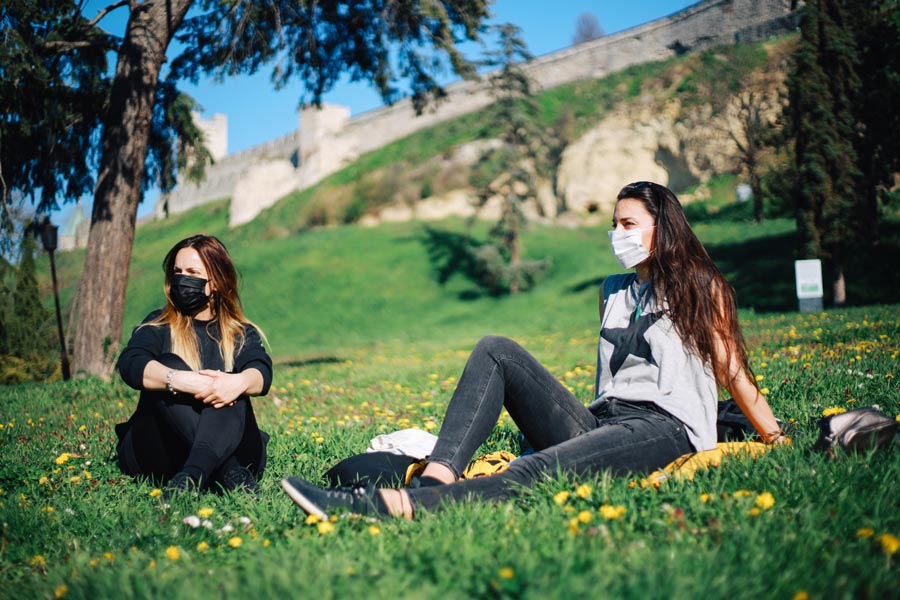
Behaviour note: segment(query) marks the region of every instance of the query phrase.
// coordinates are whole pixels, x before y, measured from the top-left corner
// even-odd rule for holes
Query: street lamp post
[[[48,216],[44,216],[42,220],[38,223],[36,228],[39,233],[42,245],[45,251],[49,254],[56,312],[57,323],[61,349],[61,363],[63,380],[68,381],[71,377],[69,363],[65,338],[63,330],[55,264],[54,253],[57,248],[58,230],[58,226],[52,224]]]

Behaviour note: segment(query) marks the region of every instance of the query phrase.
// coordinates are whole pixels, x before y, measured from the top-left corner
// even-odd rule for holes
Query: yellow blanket
[[[766,452],[772,447],[759,442],[722,442],[714,449],[682,455],[661,469],[653,472],[639,481],[632,482],[633,485],[639,485],[643,488],[651,487],[658,488],[662,482],[672,478],[692,480],[696,472],[719,466],[726,456],[738,455],[755,458]],[[468,479],[496,474],[506,469],[515,456],[507,451],[499,451],[480,456],[473,461],[462,475],[461,479]],[[405,476],[407,486],[413,476],[420,474],[424,467],[424,459],[410,465]]]
[[[731,455],[740,455],[752,458],[756,458],[768,451],[771,447],[759,442],[723,442],[717,444],[716,449],[686,454],[681,456],[667,465],[661,470],[654,471],[637,483],[643,488],[652,487],[658,487],[662,482],[672,478],[692,480],[697,470],[707,470],[712,467],[719,467],[724,457]]]

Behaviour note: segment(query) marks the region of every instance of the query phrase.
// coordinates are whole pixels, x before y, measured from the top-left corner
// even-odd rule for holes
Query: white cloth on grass
[[[437,441],[438,437],[421,429],[409,428],[377,436],[371,440],[366,452],[386,452],[405,455],[420,459],[430,455]]]

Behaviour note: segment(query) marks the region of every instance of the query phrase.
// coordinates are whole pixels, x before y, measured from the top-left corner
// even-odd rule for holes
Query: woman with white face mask
[[[789,443],[753,379],[737,318],[734,293],[689,226],[680,203],[671,191],[656,183],[640,182],[626,186],[618,193],[610,236],[615,257],[631,273],[607,277],[602,286],[600,333],[595,400],[585,407],[538,361],[512,340],[496,337],[482,338],[472,353],[449,404],[436,445],[421,476],[406,489],[322,489],[297,477],[285,477],[281,486],[304,511],[322,517],[339,510],[379,516],[393,515],[412,519],[419,510],[436,510],[447,503],[471,498],[501,500],[513,497],[522,487],[564,471],[579,476],[607,470],[617,474],[653,471],[684,454],[716,446],[717,383],[728,390],[766,443]],[[535,451],[512,462],[507,470],[494,476],[457,481],[476,450],[488,438],[504,406]]]

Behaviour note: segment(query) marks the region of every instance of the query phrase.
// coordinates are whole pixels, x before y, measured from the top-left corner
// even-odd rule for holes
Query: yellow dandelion
[[[381,532],[380,527],[377,525],[371,525],[368,529],[368,533],[373,536],[378,536]]]
[[[47,484],[49,480],[48,477],[44,476],[41,476],[38,481],[39,486],[40,485],[44,485]]]
[[[792,598],[792,600],[809,600],[809,595],[807,591],[805,590],[800,590],[796,592]]]
[[[764,395],[768,395],[770,392],[769,388],[765,387],[764,387],[760,389],[760,393]]]
[[[112,552],[106,552],[103,554],[103,558],[110,562],[114,560],[115,556]]]
[[[80,483],[81,479],[81,477],[79,476],[72,476],[71,478],[70,476],[69,482],[73,484],[76,484]]]
[[[713,497],[708,493],[702,493],[700,496],[700,501],[703,503],[708,503],[712,501]]]
[[[243,541],[241,537],[239,536],[232,536],[228,541],[228,545],[233,548],[238,548],[242,545]]]
[[[97,567],[100,563],[100,559],[96,557],[94,557],[90,559],[88,563],[89,567],[93,568]]]
[[[176,561],[180,559],[180,549],[176,546],[169,546],[165,552],[167,558],[171,561]]]
[[[874,534],[874,529],[867,527],[859,528],[856,533],[857,537],[862,538],[871,538]]]
[[[626,513],[626,508],[623,506],[615,506],[603,504],[599,509],[599,511],[602,517],[607,520],[614,520],[618,519]]]
[[[830,407],[822,410],[822,415],[826,417],[841,414],[846,412],[846,409],[842,407]]]
[[[206,541],[202,541],[197,544],[196,549],[197,551],[204,552],[208,550],[209,549],[209,545]]]
[[[317,530],[320,535],[326,535],[330,533],[334,530],[334,525],[330,522],[324,521],[317,524]]]
[[[62,453],[54,460],[55,464],[60,465],[64,464],[65,463],[71,458],[71,454],[67,453]]]
[[[757,374],[755,377],[755,380],[758,382],[763,380],[765,376]]]
[[[270,542],[268,539],[264,539],[262,543],[262,546],[266,548],[270,546]]]
[[[756,507],[752,507],[748,513],[751,516],[758,516],[761,512],[760,508]]]
[[[571,518],[568,522],[568,530],[571,535],[576,535],[579,530],[579,523],[577,517],[575,518]]]
[[[42,555],[34,555],[29,559],[28,563],[31,567],[36,568],[44,568],[46,565],[46,558]]]
[[[509,580],[513,578],[515,574],[513,569],[509,567],[502,567],[498,572],[499,577],[503,579]]]
[[[305,521],[306,525],[313,525],[318,524],[320,520],[319,516],[314,514],[311,514],[306,517]]]
[[[197,515],[201,518],[205,519],[210,517],[214,513],[214,509],[206,507],[198,509]]]
[[[888,555],[892,555],[897,553],[900,548],[900,539],[893,535],[888,533],[885,533],[878,536],[876,539],[881,545],[884,551]]]
[[[585,524],[590,522],[592,517],[591,511],[587,510],[582,510],[578,515],[578,521]]]
[[[737,498],[740,497],[749,497],[751,494],[751,492],[747,490],[738,490],[733,493],[733,496]]]
[[[54,589],[54,598],[61,598],[66,595],[68,591],[68,587],[64,584],[61,584]]]
[[[153,498],[155,498],[161,495],[162,493],[161,489],[155,488],[149,492],[149,496]]]
[[[771,493],[767,492],[762,493],[757,495],[755,501],[755,506],[763,510],[767,510],[774,506],[775,502],[775,498]]]
[[[590,485],[586,484],[581,484],[583,485],[578,486],[575,492],[578,497],[583,499],[587,499],[592,494],[592,489]]]
[[[558,505],[563,505],[568,501],[570,494],[568,491],[561,491],[553,496],[553,501]]]

